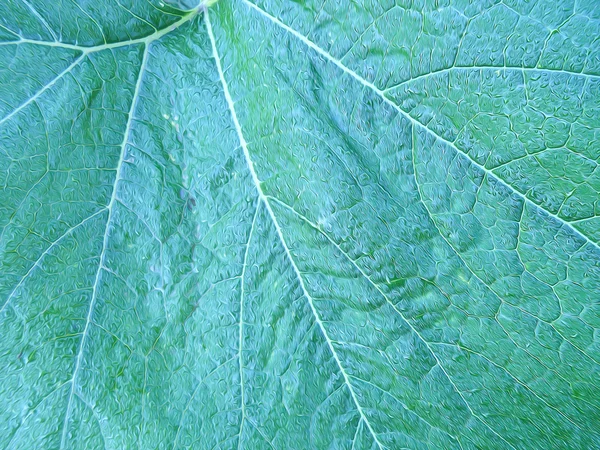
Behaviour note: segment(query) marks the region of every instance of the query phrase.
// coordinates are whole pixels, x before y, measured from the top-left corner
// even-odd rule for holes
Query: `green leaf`
[[[210,7],[155,0],[4,0],[0,22],[0,449],[45,449],[596,449],[600,448],[600,68],[600,8],[596,0],[492,0],[348,1],[222,0]]]

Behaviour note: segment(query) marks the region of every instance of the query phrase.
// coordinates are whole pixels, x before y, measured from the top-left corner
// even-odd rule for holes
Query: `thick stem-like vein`
[[[217,50],[215,38],[212,29],[208,12],[205,12],[205,19],[206,27],[211,43],[214,57],[226,100],[228,105],[246,162],[260,199],[264,204],[270,217],[287,258],[296,276],[301,289],[310,306],[315,319],[347,386],[353,401],[361,418],[366,425],[379,449],[385,448],[380,442],[365,414],[362,407],[358,401],[354,388],[350,381],[349,377],[345,370],[316,308],[312,297],[306,288],[304,281],[287,244],[280,226],[267,197],[262,190],[261,183],[255,171],[253,162],[250,156],[234,106],[234,102],[230,94],[224,75],[219,54]]]
[[[173,31],[194,18],[200,12],[204,10],[205,6],[202,5],[184,15],[174,23],[151,34],[143,37],[127,40],[91,46],[85,46],[54,41],[45,41],[23,38],[17,40],[0,42],[0,46],[27,44],[37,45],[49,47],[57,47],[75,50],[78,50],[84,53],[92,53],[108,49],[112,49],[125,46],[139,44],[148,44]]]
[[[49,47],[59,47],[83,52],[76,60],[28,99],[0,120],[0,125],[8,120],[37,99],[46,91],[58,82],[62,78],[73,70],[82,60],[86,55],[104,50],[117,48],[130,45],[143,44],[147,46],[154,41],[173,31],[194,18],[205,7],[201,6],[181,17],[181,19],[171,25],[145,37],[124,41],[88,47],[69,44],[65,44],[60,42],[54,42],[38,41],[24,38],[14,41],[0,42],[0,46],[26,44],[42,45]]]

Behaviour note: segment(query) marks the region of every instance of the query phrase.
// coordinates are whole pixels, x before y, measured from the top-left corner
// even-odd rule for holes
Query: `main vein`
[[[95,305],[97,301],[100,282],[110,235],[110,229],[114,211],[114,207],[117,197],[117,189],[121,174],[127,144],[133,121],[136,106],[148,57],[148,46],[145,45],[142,59],[133,95],[121,146],[120,154],[116,169],[116,173],[110,201],[107,208],[109,212],[106,223],[101,251],[97,270],[92,288],[92,294],[84,328],[77,355],[71,381],[71,386],[63,426],[60,445],[60,449],[64,448],[67,440],[68,428],[68,422],[71,415],[77,380],[80,369],[84,351],[94,310]]]
[[[247,143],[243,135],[241,127],[235,110],[234,103],[229,91],[224,75],[219,54],[216,47],[216,43],[209,16],[208,11],[205,11],[205,22],[208,34],[211,42],[213,54],[225,96],[244,155],[247,164],[253,181],[257,190],[260,202],[264,203],[286,255],[294,271],[304,295],[308,302],[313,314],[322,334],[343,377],[361,419],[367,426],[375,442],[381,450],[384,448],[363,411],[363,409],[358,400],[348,375],[342,365],[339,357],[327,332],[313,301],[312,297],[307,290],[302,276],[292,256],[277,219],[272,209],[268,198],[263,192],[260,181],[257,175],[247,147]]]
[[[90,53],[131,45],[143,43],[148,44],[160,38],[166,34],[171,32],[182,25],[194,18],[200,11],[204,10],[204,5],[203,4],[181,16],[179,20],[164,28],[158,30],[153,33],[143,37],[120,41],[91,46],[86,46],[74,44],[70,44],[57,41],[45,41],[25,38],[21,38],[17,40],[0,42],[0,46],[7,46],[14,45],[29,44],[50,47],[56,47],[80,51],[84,53]]]
[[[81,54],[66,68],[58,74],[29,98],[4,117],[0,119],[0,125],[8,120],[37,99],[45,92],[76,67],[87,55],[104,50],[113,49],[130,45],[143,44],[147,46],[154,41],[173,31],[194,18],[204,8],[202,5],[183,16],[177,21],[169,26],[159,30],[150,35],[140,38],[88,47],[57,42],[38,41],[24,38],[14,41],[0,42],[0,46],[28,44],[40,45],[50,47],[57,47],[64,48],[81,52]]]

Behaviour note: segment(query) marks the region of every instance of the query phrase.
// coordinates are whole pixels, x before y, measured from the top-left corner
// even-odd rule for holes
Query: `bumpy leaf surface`
[[[305,0],[222,0],[211,8],[156,0],[2,0],[0,19],[0,449],[596,449],[600,447],[600,6],[597,0]]]

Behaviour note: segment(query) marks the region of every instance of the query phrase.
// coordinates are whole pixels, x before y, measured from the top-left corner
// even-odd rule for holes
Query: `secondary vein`
[[[453,72],[474,70],[473,71],[483,70],[508,71],[518,71],[526,73],[564,74],[564,75],[594,79],[600,79],[599,75],[585,73],[583,72],[575,72],[562,69],[543,68],[535,67],[507,66],[479,65],[474,66],[453,66],[429,72],[409,78],[399,83],[385,89],[384,92],[388,92],[404,85],[431,77],[436,75],[440,75]]]
[[[509,443],[490,426],[483,418],[476,414],[462,393],[458,388],[444,367],[429,343],[396,306],[378,284],[373,281],[369,276],[347,252],[341,248],[341,246],[319,227],[303,215],[287,204],[276,198],[270,197],[283,207],[289,210],[298,217],[322,235],[348,260],[367,282],[373,286],[384,299],[386,302],[394,311],[407,325],[410,329],[426,347],[435,360],[437,365],[441,370],[459,396],[465,404],[471,415],[479,420],[494,434],[513,448],[512,444]],[[454,436],[458,441],[458,437]]]
[[[0,125],[8,120],[37,99],[46,91],[59,81],[63,77],[72,71],[83,59],[86,56],[85,53],[78,57],[66,68],[61,72],[54,77],[49,83],[45,85],[32,96],[0,120]]]
[[[455,151],[468,159],[474,166],[506,187],[537,209],[543,212],[568,228],[571,232],[579,237],[599,251],[600,251],[600,245],[588,238],[587,236],[560,217],[547,210],[542,206],[534,202],[514,187],[505,181],[493,172],[477,162],[470,155],[459,148],[452,142],[447,140],[414,118],[385,95],[385,92],[346,66],[342,62],[301,34],[264,10],[247,0],[241,0],[248,6],[292,35],[356,80],[361,84],[376,93],[382,100],[415,125],[438,140],[451,147]]]
[[[47,248],[38,258],[26,273],[15,286],[0,309],[0,314],[4,311],[20,287],[36,268],[39,267],[42,261],[49,252],[66,237],[72,234],[77,229],[98,215],[104,212],[108,208],[103,207],[77,224],[67,230],[53,242]]]
[[[146,44],[144,51],[132,99],[128,118],[124,132],[120,155],[117,165],[116,173],[110,201],[107,208],[109,212],[105,227],[102,248],[100,255],[98,267],[92,289],[92,295],[80,344],[78,351],[71,381],[71,387],[67,404],[63,426],[60,445],[60,449],[64,448],[67,440],[68,428],[68,422],[71,414],[77,381],[89,329],[98,295],[98,288],[100,281],[110,234],[110,226],[113,218],[114,208],[117,197],[117,189],[121,174],[125,154],[125,150],[127,145],[142,81],[148,58],[148,47]]]
[[[244,255],[242,270],[240,278],[240,299],[238,349],[238,357],[240,377],[241,407],[241,412],[242,416],[240,421],[240,425],[238,441],[238,449],[241,449],[242,435],[246,417],[245,402],[244,371],[242,354],[243,342],[243,327],[244,305],[244,297],[245,293],[244,286],[248,255],[251,244],[257,218],[259,213],[261,202],[259,198],[256,206],[252,222]]]

